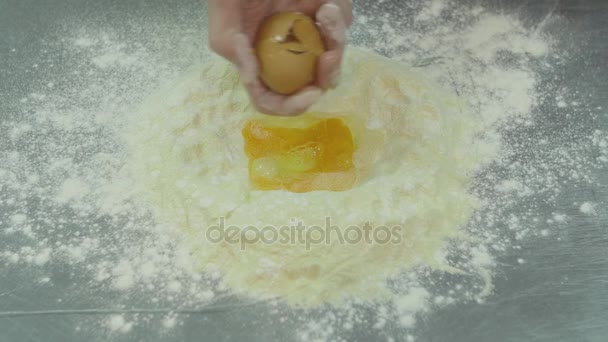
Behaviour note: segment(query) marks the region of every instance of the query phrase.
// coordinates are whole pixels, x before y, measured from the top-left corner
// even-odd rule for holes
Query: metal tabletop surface
[[[494,294],[482,303],[463,303],[434,310],[416,325],[416,341],[604,341],[608,339],[608,177],[606,166],[591,170],[592,185],[574,183],[565,186],[553,204],[543,209],[549,218],[556,209],[570,217],[562,226],[561,239],[531,239],[522,241],[517,257],[525,259],[526,263],[515,265],[510,262],[515,256],[501,256],[495,280]],[[194,61],[205,58],[207,52],[204,34],[206,23],[205,3],[195,0],[46,0],[0,0],[0,122],[19,120],[23,103],[17,100],[28,96],[32,89],[58,75],[69,73],[74,56],[63,56],[58,46],[50,43],[60,41],[64,34],[92,27],[107,27],[119,36],[129,37],[130,41],[140,39],[152,54],[165,55],[165,48],[179,49],[185,44],[196,47],[175,61],[176,69],[185,69]],[[553,28],[573,57],[561,70],[549,75],[542,75],[541,84],[559,78],[564,88],[577,89],[576,98],[594,108],[603,108],[592,115],[572,117],[580,136],[591,135],[597,129],[608,131],[608,0],[484,0],[484,6],[523,16],[531,22],[540,21],[550,12],[564,18],[562,27]],[[51,314],[31,316],[7,317],[0,315],[0,342],[47,341],[281,341],[292,340],[293,323],[263,323],[265,313],[270,310],[262,305],[252,305],[230,310],[187,315],[182,319],[182,325],[166,334],[143,323],[124,335],[84,328],[82,315]],[[99,302],[128,304],[118,295],[98,289],[77,292],[78,284],[86,275],[73,274],[69,265],[52,266],[54,287],[37,285],[39,274],[34,267],[21,267],[0,263],[0,312],[27,310],[84,309],[99,306]],[[546,123],[533,129],[549,134],[562,135],[566,118],[552,107],[541,105],[540,114]],[[596,215],[584,215],[573,204],[590,200],[596,204]],[[188,33],[191,38],[200,32],[200,40],[171,41],[167,31]],[[0,234],[0,255],[21,242]],[[356,335],[344,336],[349,340],[373,340],[377,338],[360,331]],[[45,63],[53,59],[54,68],[32,70],[33,65]],[[7,217],[11,207],[5,203],[0,206],[0,220]],[[12,147],[4,143],[0,147],[0,153],[9,151]],[[355,1],[355,5],[364,8],[370,4]],[[145,303],[145,298],[132,299],[137,304]],[[0,228],[8,229],[5,219]],[[59,305],[56,298],[64,298]],[[0,182],[0,193],[5,189]],[[67,88],[77,85],[63,84]]]

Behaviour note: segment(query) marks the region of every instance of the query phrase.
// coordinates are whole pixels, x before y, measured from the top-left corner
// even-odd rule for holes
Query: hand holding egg
[[[210,46],[217,53],[235,64],[239,70],[242,82],[247,90],[252,102],[259,111],[267,114],[288,116],[300,114],[314,104],[326,89],[334,84],[338,75],[346,38],[346,30],[352,21],[352,2],[348,0],[311,0],[307,1],[295,0],[254,0],[250,1],[228,0],[209,0],[209,24]]]
[[[290,95],[313,83],[316,79],[317,61],[325,50],[323,40],[314,22],[310,17],[298,12],[282,12],[269,17],[260,28],[257,35],[255,49],[259,64],[260,77],[265,85],[276,93]]]

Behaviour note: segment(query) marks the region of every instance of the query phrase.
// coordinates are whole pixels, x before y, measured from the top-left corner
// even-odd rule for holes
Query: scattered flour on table
[[[596,213],[595,208],[595,204],[594,204],[591,202],[583,202],[585,203],[581,204],[579,209],[581,213],[588,215],[591,215]]]
[[[93,308],[167,307],[167,314],[160,316],[122,314],[86,321],[94,328],[105,327],[110,333],[127,334],[141,327],[168,330],[179,326],[183,317],[176,308],[203,308],[231,297],[219,271],[199,272],[182,237],[173,227],[156,222],[135,191],[133,176],[125,166],[130,156],[118,134],[135,106],[162,83],[173,78],[206,55],[200,37],[205,35],[177,22],[166,27],[149,27],[148,33],[121,35],[109,27],[61,31],[62,38],[45,42],[50,51],[29,69],[38,71],[39,78],[23,96],[6,99],[0,125],[0,263],[11,272],[26,270],[37,286],[52,287],[57,280],[53,270],[68,268],[68,276],[79,284],[68,290],[87,299]],[[608,133],[599,129],[593,132],[581,131],[574,120],[564,127],[548,127],[557,118],[567,122],[575,114],[593,117],[604,109],[585,107],[585,98],[574,90],[560,88],[558,79],[543,77],[557,72],[569,58],[555,49],[555,39],[543,34],[554,18],[548,17],[535,27],[525,26],[517,17],[459,5],[457,1],[434,0],[403,4],[400,8],[385,2],[361,4],[352,33],[352,43],[401,61],[455,92],[466,104],[483,129],[483,140],[470,153],[498,153],[498,158],[474,176],[471,193],[480,199],[479,207],[463,230],[480,242],[452,241],[440,255],[455,267],[481,276],[453,275],[447,278],[423,266],[392,277],[387,284],[396,296],[385,302],[350,301],[340,306],[303,310],[286,308],[270,300],[267,326],[272,329],[275,320],[297,324],[297,339],[305,341],[347,340],[363,331],[380,339],[414,341],[420,318],[446,306],[487,298],[490,289],[485,288],[500,263],[524,264],[525,258],[500,259],[507,255],[517,255],[522,242],[532,238],[559,239],[559,229],[577,212],[591,216],[603,208],[591,199],[572,204],[574,213],[567,213],[556,205],[561,193],[571,184],[596,184],[595,171],[605,169],[608,163]],[[63,308],[69,295],[58,295],[51,299]],[[53,69],[61,61],[71,66],[68,72]],[[147,41],[140,35],[151,34]]]
[[[113,315],[108,318],[107,325],[108,328],[115,332],[118,331],[124,333],[128,332],[132,329],[133,325],[133,322],[127,322],[124,317],[123,315]]]

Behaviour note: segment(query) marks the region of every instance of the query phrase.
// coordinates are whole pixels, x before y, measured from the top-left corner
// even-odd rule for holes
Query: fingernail
[[[340,8],[336,5],[332,3],[327,3],[322,5],[317,12],[317,19],[319,23],[323,26],[335,26],[335,21],[340,15]]]
[[[322,6],[326,6],[328,8],[334,8],[336,10],[340,11],[340,7],[335,3],[333,2],[329,2],[325,4]]]

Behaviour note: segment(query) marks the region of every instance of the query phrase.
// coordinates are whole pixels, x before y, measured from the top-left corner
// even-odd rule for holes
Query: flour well
[[[217,61],[195,68],[176,84],[154,96],[145,105],[125,134],[131,142],[131,165],[141,190],[161,221],[188,235],[193,253],[203,268],[213,265],[220,268],[225,281],[237,291],[252,295],[275,296],[297,305],[319,304],[356,297],[376,298],[386,293],[385,278],[420,264],[449,271],[452,267],[440,254],[450,238],[458,238],[476,206],[476,199],[468,194],[469,178],[492,158],[493,142],[477,137],[484,127],[475,123],[470,111],[457,98],[404,66],[353,47],[347,54],[341,85],[327,94],[311,111],[325,116],[337,115],[363,124],[352,133],[359,144],[354,159],[362,178],[353,189],[341,192],[318,191],[302,194],[279,191],[257,191],[249,184],[241,130],[246,120],[256,117],[233,67],[222,61]],[[277,227],[298,221],[307,227],[322,227],[331,218],[331,225],[344,232],[350,227],[363,226],[367,221],[374,226],[399,227],[402,235],[398,242],[377,243],[326,241],[310,246],[301,243],[248,243],[244,244],[210,243],[207,233],[218,221],[224,217],[226,226],[247,227]],[[280,126],[297,120],[274,119]],[[302,234],[309,235],[311,229],[304,229]]]

